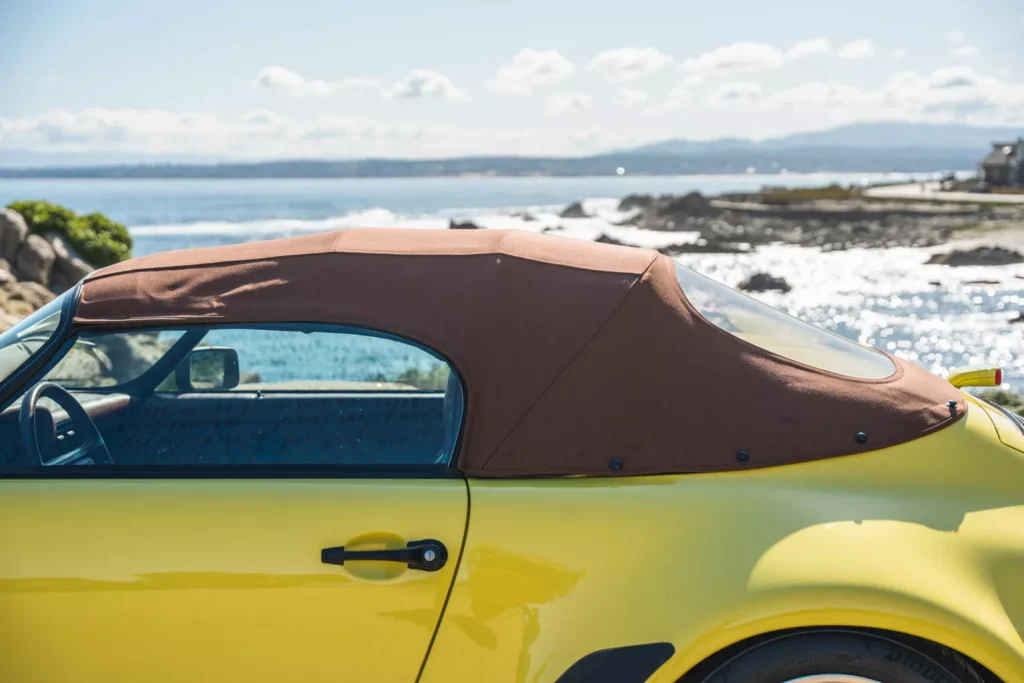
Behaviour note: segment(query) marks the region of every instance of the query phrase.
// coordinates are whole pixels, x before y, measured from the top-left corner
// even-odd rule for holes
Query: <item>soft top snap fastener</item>
[[[623,463],[621,459],[615,458],[610,461],[609,465],[610,469],[614,472],[620,472],[623,467]]]
[[[739,462],[744,463],[749,460],[749,456],[748,452],[744,450],[737,451],[736,457]]]
[[[867,442],[868,438],[867,434],[864,432],[859,432],[855,435],[855,439],[857,442],[862,444]]]

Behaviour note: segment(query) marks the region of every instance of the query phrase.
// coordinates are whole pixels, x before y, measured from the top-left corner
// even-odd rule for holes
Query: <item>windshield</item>
[[[0,335],[0,383],[5,381],[22,366],[52,338],[60,326],[62,305],[68,293],[55,299]]]
[[[683,266],[676,264],[676,276],[684,294],[693,307],[711,323],[749,343],[794,361],[833,373],[860,379],[883,379],[892,375],[896,369],[892,360],[886,355],[792,317]]]

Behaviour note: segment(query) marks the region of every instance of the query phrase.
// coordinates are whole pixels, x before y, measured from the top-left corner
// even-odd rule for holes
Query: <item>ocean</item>
[[[138,255],[173,249],[234,243],[352,227],[412,227],[443,230],[450,219],[471,220],[485,228],[554,229],[569,237],[592,239],[603,233],[644,247],[692,240],[695,236],[683,233],[656,233],[613,225],[624,216],[617,209],[618,199],[630,193],[677,194],[697,190],[706,194],[756,190],[765,185],[810,186],[909,180],[902,174],[819,174],[647,177],[340,179],[282,180],[0,180],[0,204],[17,199],[43,198],[82,212],[100,211],[130,227]],[[1010,387],[1024,390],[1024,359],[1020,352],[1024,326],[1007,323],[1024,305],[1024,266],[958,269],[926,264],[931,250],[906,248],[879,250],[855,249],[823,253],[811,248],[769,246],[744,254],[684,255],[678,261],[733,286],[756,270],[784,276],[794,288],[788,294],[766,293],[757,298],[817,325],[909,359],[939,374],[961,365],[993,364],[1003,367]],[[558,213],[567,203],[582,200],[591,218],[560,219]],[[969,284],[977,280],[995,280],[996,284]]]

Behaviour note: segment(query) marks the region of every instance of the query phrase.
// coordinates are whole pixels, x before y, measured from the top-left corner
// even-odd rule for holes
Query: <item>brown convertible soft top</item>
[[[75,323],[87,327],[160,326],[197,323],[312,322],[365,326],[413,339],[446,355],[465,379],[468,410],[457,465],[473,476],[646,474],[721,471],[789,464],[851,454],[911,440],[957,420],[967,408],[960,392],[938,377],[896,358],[896,374],[884,380],[856,380],[801,365],[746,343],[710,324],[688,303],[676,280],[673,261],[653,251],[582,242],[513,231],[352,230],[287,239],[165,253],[131,260],[93,273],[84,283]]]

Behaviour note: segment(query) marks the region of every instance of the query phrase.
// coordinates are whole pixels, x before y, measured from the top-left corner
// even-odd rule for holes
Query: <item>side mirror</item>
[[[234,349],[225,347],[201,347],[192,350],[184,360],[179,363],[175,371],[175,378],[178,390],[183,392],[192,391],[207,391],[230,390],[238,386],[240,378],[238,354]]]

